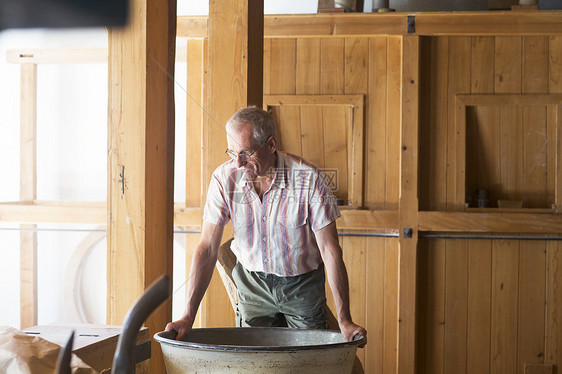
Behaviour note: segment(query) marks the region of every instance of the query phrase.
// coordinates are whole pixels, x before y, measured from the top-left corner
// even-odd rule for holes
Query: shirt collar
[[[288,170],[286,169],[285,162],[285,154],[280,151],[276,151],[277,159],[277,166],[275,170],[275,175],[272,184],[279,188],[286,188]]]

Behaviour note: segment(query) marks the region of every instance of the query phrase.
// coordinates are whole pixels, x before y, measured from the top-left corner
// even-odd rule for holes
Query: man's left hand
[[[360,335],[366,338],[367,336],[367,331],[362,327],[350,321],[348,322],[342,322],[338,325],[340,325],[340,329],[343,336],[346,341],[352,341],[355,336]],[[360,345],[359,347],[362,348],[366,345],[366,341],[365,344]]]

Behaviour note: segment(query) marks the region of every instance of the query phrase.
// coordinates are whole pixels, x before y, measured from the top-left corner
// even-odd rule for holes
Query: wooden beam
[[[82,64],[99,63],[106,64],[108,61],[108,52],[107,48],[61,48],[57,49],[47,48],[34,48],[32,49],[11,49],[6,51],[6,58],[7,62],[17,64]],[[176,61],[185,62],[187,59],[186,48],[177,47],[176,52]]]
[[[399,280],[398,347],[398,372],[402,374],[413,374],[415,370],[416,301],[416,276],[418,229],[418,144],[419,122],[419,82],[420,42],[418,36],[405,36],[402,40],[402,50],[401,63],[402,67],[401,104],[401,140],[399,220],[400,229]]]
[[[37,109],[37,64],[23,64],[20,68],[21,72],[20,85],[20,200],[35,200],[37,195],[36,129]],[[37,325],[38,306],[37,295],[37,233],[32,231],[21,231],[20,236],[20,324],[22,329]],[[22,225],[22,228],[34,229],[36,225]]]
[[[6,58],[9,63],[22,64],[70,64],[93,63],[107,63],[108,53],[107,48],[50,48],[46,49],[40,48],[32,49],[16,49],[8,50]]]
[[[202,173],[204,185],[201,202],[205,201],[207,187],[211,176],[216,167],[225,162],[226,136],[224,127],[228,119],[239,109],[251,104],[262,106],[263,96],[263,0],[211,0],[209,7],[208,38],[208,60],[207,64],[205,114],[203,120],[203,168]],[[207,321],[212,321],[213,325],[232,325],[234,321],[233,315],[225,313],[229,308],[228,298],[224,296],[224,288],[219,278],[214,276],[201,306],[202,323],[208,326]]]
[[[0,221],[5,222],[32,224],[43,223],[68,224],[86,224],[105,225],[107,220],[107,211],[105,202],[96,203],[86,202],[20,202],[16,203],[0,203]]]
[[[558,214],[540,214],[518,213],[476,213],[454,212],[418,212],[419,231],[448,232],[486,232],[509,233],[552,233],[550,234],[562,233],[562,217]]]
[[[443,12],[393,13],[381,14],[377,13],[285,15],[265,15],[264,20],[264,38],[310,38],[391,35],[410,35],[427,36],[450,35],[490,36],[505,35],[562,35],[562,13],[557,11],[523,12],[497,11],[485,12]],[[206,22],[206,17],[183,16],[178,18],[178,37],[186,38],[203,39],[207,37]],[[408,16],[415,16],[415,33],[408,34]]]
[[[174,114],[174,75],[176,28],[176,0],[132,0],[130,4],[130,21],[124,28],[109,29],[109,71],[108,189],[107,224],[108,256],[108,280],[107,319],[109,324],[121,324],[128,310],[151,283],[163,274],[172,275],[173,242]],[[172,305],[170,300],[152,313],[145,323],[151,334],[164,330],[166,323],[172,319]],[[165,372],[161,350],[153,344],[149,372]]]
[[[306,106],[340,106],[345,105],[353,108],[357,107],[362,110],[364,106],[364,95],[266,95],[264,98],[264,108],[268,106],[281,106],[285,105]]]
[[[520,232],[550,234],[562,233],[562,215],[540,212],[531,213],[517,210],[511,212],[506,211],[495,213],[488,211],[484,213],[472,212],[454,212],[422,211],[418,213],[418,231],[439,232],[478,232],[515,233]],[[4,223],[29,224],[45,223],[62,224],[85,224],[106,225],[107,209],[105,203],[79,202],[44,202],[36,202],[0,203],[0,220]],[[338,221],[338,231],[343,232],[374,232],[394,233],[399,231],[399,211],[360,210],[354,209],[341,209],[341,217]],[[202,208],[181,207],[180,204],[175,204],[174,215],[174,226],[190,229],[199,230],[201,226]]]

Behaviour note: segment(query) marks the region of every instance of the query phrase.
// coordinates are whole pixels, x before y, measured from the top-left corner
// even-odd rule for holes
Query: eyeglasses
[[[226,149],[225,152],[228,156],[234,160],[236,160],[239,158],[242,160],[246,160],[250,159],[257,150],[262,147],[265,142],[263,142],[263,143],[253,150],[243,150],[238,153],[230,149]]]

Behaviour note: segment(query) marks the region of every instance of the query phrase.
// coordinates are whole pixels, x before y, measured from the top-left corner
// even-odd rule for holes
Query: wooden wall
[[[560,318],[562,307],[560,260],[562,245],[560,241],[532,240],[424,239],[419,242],[418,295],[419,304],[417,346],[418,368],[420,373],[524,373],[525,363],[553,363],[559,365],[562,361],[562,331]],[[562,92],[562,37],[514,37],[429,37],[422,40],[422,75],[420,147],[420,210],[454,210],[454,174],[451,157],[455,157],[454,136],[455,94],[557,94]],[[541,109],[524,109],[511,106],[495,107],[485,106],[476,110],[475,122],[480,133],[467,131],[467,195],[480,184],[490,189],[492,197],[521,199],[528,208],[549,208],[554,201],[554,157],[556,129],[546,125],[547,110]]]
[[[395,373],[397,369],[398,313],[416,320],[416,373],[524,373],[524,363],[562,363],[562,301],[561,242],[542,240],[470,239],[420,239],[418,246],[417,314],[409,314],[399,306],[399,271],[400,251],[398,239],[367,236],[341,236],[340,240],[349,274],[352,316],[369,330],[369,345],[358,353],[366,373]],[[419,211],[454,211],[456,182],[455,143],[455,98],[457,94],[545,94],[562,93],[562,37],[435,36],[421,38],[420,64]],[[374,35],[361,37],[266,38],[264,48],[264,95],[312,95],[365,94],[364,162],[364,207],[379,211],[398,211],[400,184],[401,67],[403,63],[401,36]],[[528,207],[549,208],[554,199],[554,156],[544,142],[552,146],[555,135],[541,111],[530,112],[526,109],[497,109],[497,122],[486,108],[469,109],[466,162],[473,174],[467,173],[467,197],[474,188],[492,180],[486,187],[498,198],[522,199]],[[205,44],[204,40],[189,40],[188,50],[199,62],[198,68],[188,74],[188,86],[194,83],[198,91],[188,101],[198,97],[203,108]],[[199,194],[205,183],[190,189],[194,180],[200,180],[200,172],[195,169],[188,173],[187,201],[199,206]],[[200,132],[202,108],[188,113],[188,135]],[[216,276],[215,286],[207,299],[227,298]],[[202,325],[233,325],[233,319],[206,321],[202,316]],[[196,150],[202,140],[189,136]],[[196,151],[192,161],[199,160]]]

